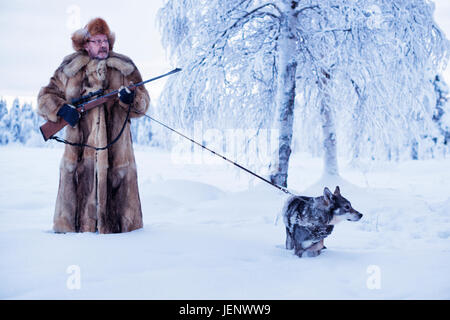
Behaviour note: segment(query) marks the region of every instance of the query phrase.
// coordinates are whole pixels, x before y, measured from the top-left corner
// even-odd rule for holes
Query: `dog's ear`
[[[326,202],[326,205],[330,205],[328,204],[332,203],[333,199],[333,195],[330,190],[326,187],[325,186],[323,194],[325,202]]]
[[[341,195],[339,186],[336,186],[334,193],[335,196],[340,196]]]

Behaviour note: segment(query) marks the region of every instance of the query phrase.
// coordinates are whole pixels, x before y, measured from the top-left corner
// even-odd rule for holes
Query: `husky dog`
[[[352,208],[351,203],[341,195],[339,186],[337,186],[333,194],[326,186],[324,189],[323,196],[317,197],[293,196],[288,199],[283,209],[283,218],[286,228],[286,249],[290,250],[294,249],[297,256],[301,257],[303,256],[314,257],[319,255],[322,249],[327,249],[324,245],[324,238],[331,234],[335,224],[344,220],[353,221],[357,221],[361,219],[363,215]]]

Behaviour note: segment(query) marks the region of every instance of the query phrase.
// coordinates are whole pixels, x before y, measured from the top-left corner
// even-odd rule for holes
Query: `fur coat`
[[[143,227],[142,213],[138,189],[137,174],[130,128],[130,119],[119,140],[108,149],[99,151],[89,148],[66,145],[60,167],[59,189],[57,194],[53,228],[55,232],[87,232],[112,233],[128,232]],[[47,120],[56,121],[59,108],[73,99],[103,88],[106,93],[131,84],[141,82],[142,78],[134,63],[126,56],[111,51],[109,57],[104,60],[90,59],[86,52],[80,50],[66,57],[46,86],[41,89],[38,96],[38,113]],[[66,140],[98,147],[104,147],[118,135],[126,118],[128,107],[117,99],[108,102],[83,114],[79,122],[74,128],[66,125]],[[135,97],[130,117],[138,117],[141,115],[132,110],[145,113],[149,106],[150,98],[144,85],[135,89]]]

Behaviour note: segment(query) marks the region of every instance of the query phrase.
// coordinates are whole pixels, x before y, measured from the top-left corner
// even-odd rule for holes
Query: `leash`
[[[158,120],[148,115],[133,108],[135,113],[142,115],[186,139],[195,144],[239,168],[270,185],[287,194],[291,195],[295,195],[286,188],[278,185],[255,173],[239,164],[212,150],[170,127]],[[119,140],[122,135],[127,124],[132,106],[131,103],[128,108],[126,118],[118,136],[105,146],[103,147],[96,147],[81,143],[74,143],[50,134],[46,137],[42,129],[45,125],[41,126],[41,131],[43,134],[45,140],[50,139],[69,145],[79,147],[87,147],[99,151],[104,150],[109,148]],[[118,90],[114,91],[90,101],[88,100],[94,96],[101,95],[104,90],[100,90],[77,99],[72,103],[81,103],[79,106],[82,113],[86,112],[84,106],[90,103],[97,102],[97,101],[101,103],[101,99],[106,99],[115,94],[117,94]],[[161,78],[181,71],[180,67],[173,70],[167,73],[145,81],[140,82],[129,87],[131,89]],[[64,124],[54,132],[56,132],[62,129],[66,124]]]
[[[284,187],[278,185],[255,173],[239,164],[212,150],[181,133],[158,120],[144,113],[134,110],[134,112],[142,115],[148,118],[162,126],[177,134],[193,143],[198,146],[199,146],[217,156],[239,168],[252,175],[267,183],[285,193],[285,194],[294,195],[294,194]]]
[[[284,187],[278,185],[257,174],[237,163],[214,151],[190,138],[178,131],[172,128],[158,120],[146,114],[134,109],[133,111],[146,117],[175,133],[206,150],[228,162],[267,183],[281,191],[285,193],[285,194],[294,195],[294,194]],[[53,136],[50,138],[59,142],[73,146],[80,147],[84,147],[91,148],[97,151],[104,150],[109,148],[118,141],[123,133],[127,123],[131,109],[132,105],[129,105],[127,112],[126,118],[122,127],[119,133],[116,138],[104,147],[96,147],[85,144],[79,143],[74,143],[58,137],[57,136]]]

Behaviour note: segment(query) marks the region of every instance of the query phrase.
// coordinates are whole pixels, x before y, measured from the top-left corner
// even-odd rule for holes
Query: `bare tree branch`
[[[232,31],[240,26],[245,25],[252,18],[262,18],[267,16],[272,18],[276,21],[280,22],[280,17],[272,13],[264,11],[259,13],[259,11],[267,7],[272,7],[276,9],[281,15],[282,13],[280,10],[275,4],[271,3],[267,3],[258,7],[247,13],[238,19],[229,27],[222,32],[222,33],[212,45],[208,53],[198,62],[197,66],[202,66],[207,58],[216,50],[219,43],[223,41],[226,43],[229,38],[229,35]]]

